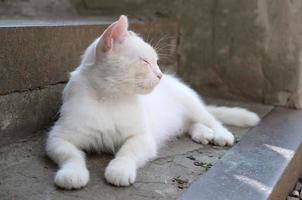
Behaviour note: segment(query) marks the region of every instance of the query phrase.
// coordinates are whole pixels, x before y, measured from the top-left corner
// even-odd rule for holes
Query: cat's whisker
[[[160,54],[159,57],[160,59],[167,58],[173,58],[176,56],[169,54]]]
[[[151,43],[153,39],[150,37],[150,32],[147,32],[147,37],[146,41],[149,43]]]
[[[172,49],[176,49],[176,45],[172,44],[171,45],[167,45],[160,47],[157,48],[157,50],[167,49],[171,50]]]
[[[167,53],[172,54],[176,52],[176,48],[170,47],[165,47],[167,48],[158,49],[157,52],[158,54]]]
[[[154,46],[155,49],[157,49],[158,45],[165,39],[169,37],[169,36],[170,35],[166,34],[160,38]]]
[[[157,45],[157,49],[160,49],[168,47],[176,47],[176,44],[174,43],[166,43],[162,44],[161,43],[158,47]]]
[[[161,46],[159,45],[166,44],[162,41],[167,40],[169,39],[170,40],[169,43],[174,40],[175,40],[175,37],[171,36],[170,36],[167,34],[165,35],[161,38],[159,39],[155,46],[156,49],[159,47]],[[167,41],[166,43],[168,43]]]

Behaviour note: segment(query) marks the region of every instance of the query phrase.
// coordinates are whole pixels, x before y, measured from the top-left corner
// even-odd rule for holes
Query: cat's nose
[[[160,80],[162,78],[162,74],[157,74],[157,78]]]

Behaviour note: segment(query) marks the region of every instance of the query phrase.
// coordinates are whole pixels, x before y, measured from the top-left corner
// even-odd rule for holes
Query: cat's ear
[[[112,30],[112,35],[113,39],[117,41],[118,40],[122,40],[126,37],[127,37],[129,33],[128,32],[128,19],[125,15],[121,15],[119,19],[115,24]]]
[[[97,51],[102,51],[103,53],[107,52],[111,50],[114,44],[114,42],[120,42],[124,40],[128,35],[128,19],[126,16],[122,15],[121,15],[118,21],[115,22],[108,27],[103,33],[97,46]]]

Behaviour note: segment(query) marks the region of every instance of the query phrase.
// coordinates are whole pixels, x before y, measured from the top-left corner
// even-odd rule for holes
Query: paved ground
[[[91,155],[88,159],[88,165],[91,175],[91,180],[87,187],[81,190],[75,191],[66,191],[56,188],[53,184],[53,177],[57,167],[46,157],[43,146],[44,138],[33,138],[29,140],[5,146],[0,148],[0,200],[15,199],[29,200],[76,199],[104,199],[108,200],[119,199],[174,199],[193,181],[199,176],[207,172],[217,160],[222,157],[229,148],[204,145],[194,143],[186,136],[176,139],[168,143],[161,151],[158,158],[148,164],[143,168],[139,170],[136,183],[133,186],[125,188],[117,188],[107,184],[104,179],[104,168],[112,157],[109,155]],[[218,105],[238,105],[249,108],[255,111],[263,118],[273,107],[256,104],[236,104],[224,101],[212,100],[208,101]],[[230,127],[238,140],[246,133],[248,129]]]

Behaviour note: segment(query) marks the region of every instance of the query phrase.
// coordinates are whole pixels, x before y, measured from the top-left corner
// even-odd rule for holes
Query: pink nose
[[[157,78],[160,80],[162,78],[162,74],[157,74]]]

